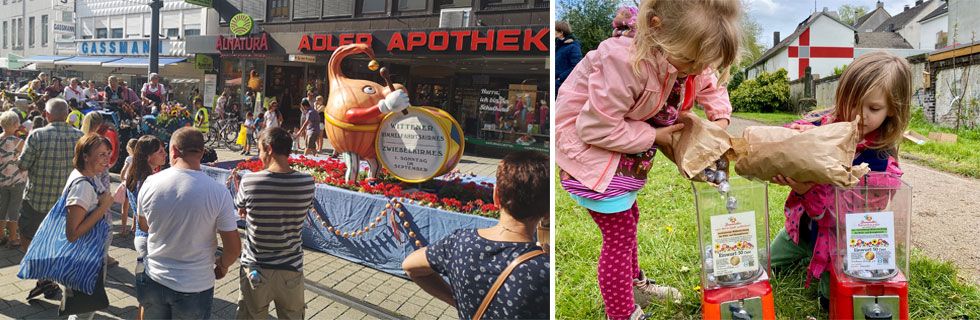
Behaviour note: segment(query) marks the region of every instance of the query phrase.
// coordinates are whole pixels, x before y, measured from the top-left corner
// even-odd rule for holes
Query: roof
[[[935,18],[944,14],[948,13],[948,2],[944,1],[943,1],[937,9],[928,14],[924,17],[917,22],[921,22],[929,20]]]
[[[867,19],[868,19],[878,12],[879,10],[883,12],[890,17],[890,14],[882,7],[877,7],[876,9],[858,18],[853,27],[858,28],[856,27],[860,26],[865,23]]]
[[[758,65],[763,63],[782,49],[788,46],[793,40],[797,38],[816,21],[819,16],[825,16],[852,30],[855,30],[853,26],[848,25],[837,18],[823,11],[819,11],[812,14],[801,22],[793,33],[783,39],[777,44],[762,54],[759,58],[745,69],[750,69]]]
[[[912,7],[893,16],[884,22],[873,31],[877,32],[890,31],[901,29],[905,27],[909,23],[934,1],[938,0],[928,0],[919,5]],[[893,24],[894,29],[890,29]]]
[[[893,32],[859,32],[857,35],[857,42],[855,46],[857,48],[875,48],[898,49],[914,49],[900,34]]]

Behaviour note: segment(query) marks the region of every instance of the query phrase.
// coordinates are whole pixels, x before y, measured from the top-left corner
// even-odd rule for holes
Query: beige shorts
[[[247,270],[244,266],[239,268],[240,274],[240,292],[236,319],[269,319],[268,314],[271,302],[275,301],[278,319],[305,319],[304,278],[303,273],[289,270],[261,269],[262,283],[256,287],[252,286],[247,276]]]

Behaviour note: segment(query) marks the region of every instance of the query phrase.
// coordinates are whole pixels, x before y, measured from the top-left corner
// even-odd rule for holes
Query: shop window
[[[270,18],[275,19],[289,19],[289,12],[290,0],[272,0],[269,8],[270,12]]]
[[[441,9],[450,8],[463,8],[472,7],[473,0],[437,0],[436,2],[437,6]]]
[[[111,31],[111,38],[114,39],[120,39],[124,37],[123,28],[112,28]]]
[[[472,79],[458,78],[454,99],[456,104],[460,106],[459,119],[463,124],[468,144],[492,146],[500,148],[517,149],[530,149],[547,153],[550,129],[549,122],[548,93],[537,86],[518,83],[501,83],[501,81],[490,81],[489,77],[473,75]]]
[[[42,15],[41,18],[41,45],[43,46],[47,46],[48,42],[48,15]]]
[[[28,32],[29,46],[34,48],[35,44],[35,17],[29,17]]]
[[[99,39],[103,39],[108,38],[108,29],[106,28],[97,28],[96,31],[96,38]]]
[[[361,0],[361,13],[363,14],[380,13],[384,13],[386,10],[386,6],[387,0]]]
[[[398,7],[399,11],[418,11],[427,9],[427,4],[428,0],[398,0]]]
[[[527,0],[485,0],[485,3],[489,5],[508,5],[521,4],[525,4]]]
[[[354,9],[354,0],[323,0],[323,17],[349,17],[353,15]]]
[[[293,13],[292,11],[293,19],[297,19],[318,18],[321,16],[321,5],[323,4],[323,0],[294,0],[292,7]]]

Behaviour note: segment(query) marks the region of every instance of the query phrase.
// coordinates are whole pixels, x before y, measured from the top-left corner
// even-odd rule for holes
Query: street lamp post
[[[160,11],[163,5],[163,0],[153,0],[149,5],[151,9],[151,23],[150,46],[149,73],[158,73],[159,69],[160,23]]]

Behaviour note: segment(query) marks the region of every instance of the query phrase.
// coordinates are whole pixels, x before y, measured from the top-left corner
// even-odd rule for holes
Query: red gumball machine
[[[909,319],[908,298],[909,257],[911,226],[911,208],[912,188],[895,175],[887,173],[872,173],[867,175],[854,187],[835,189],[835,209],[837,221],[837,230],[830,281],[830,319]]]
[[[703,319],[775,319],[773,291],[770,284],[768,200],[767,183],[735,177],[727,179],[724,171],[708,172],[708,180],[716,184],[693,183],[697,213],[699,246],[701,254],[702,313]]]

